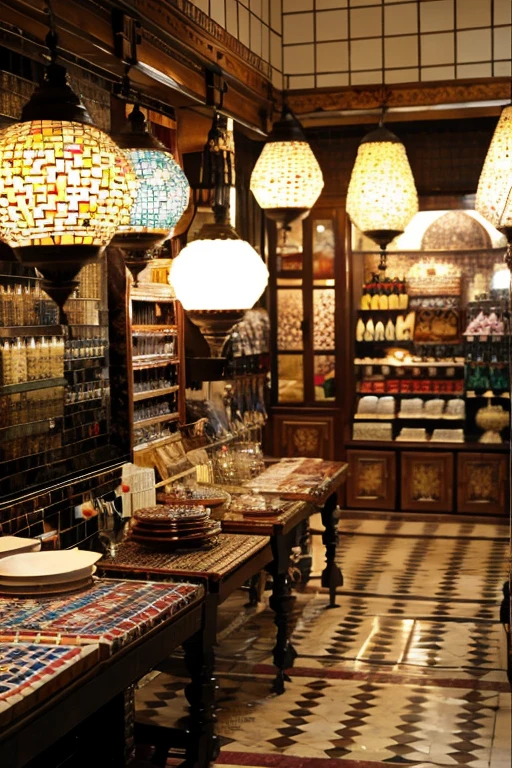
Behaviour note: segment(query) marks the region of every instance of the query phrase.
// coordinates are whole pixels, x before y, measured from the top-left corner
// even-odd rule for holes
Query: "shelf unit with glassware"
[[[130,281],[129,297],[131,342],[131,376],[133,411],[132,427],[134,460],[145,463],[141,453],[163,445],[177,434],[180,423],[184,423],[184,360],[183,311],[180,304],[173,296],[171,286],[162,282],[161,274],[167,260],[157,259],[155,263],[160,282],[151,282],[153,263],[146,270],[148,280],[144,281],[144,273],[136,286]]]

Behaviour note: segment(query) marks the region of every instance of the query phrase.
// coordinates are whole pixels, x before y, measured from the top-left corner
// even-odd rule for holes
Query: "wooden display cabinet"
[[[272,392],[271,425],[273,432],[268,446],[278,455],[313,455],[329,459],[342,458],[342,431],[334,426],[341,423],[345,392],[343,383],[346,379],[346,356],[341,354],[343,329],[348,321],[344,255],[345,217],[343,212],[326,205],[316,207],[305,221],[294,221],[286,234],[269,223],[271,348],[276,350],[272,363]]]
[[[444,452],[437,453],[426,451],[402,451],[400,456],[401,466],[401,510],[406,511],[418,511],[453,512],[454,458],[452,453]]]
[[[458,456],[457,465],[457,510],[462,513],[498,515],[506,514],[508,501],[507,496],[508,456],[503,454],[465,453],[460,452]]]
[[[347,505],[352,508],[358,508],[382,510],[394,510],[396,502],[396,454],[392,451],[347,450],[347,459],[349,466],[349,473],[347,483]]]

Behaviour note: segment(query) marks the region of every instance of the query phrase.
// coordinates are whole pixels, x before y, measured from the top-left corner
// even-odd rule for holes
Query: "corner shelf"
[[[33,337],[56,336],[63,336],[63,329],[61,325],[38,325],[34,326],[4,326],[0,327],[0,338],[8,338],[25,337],[29,336]]]

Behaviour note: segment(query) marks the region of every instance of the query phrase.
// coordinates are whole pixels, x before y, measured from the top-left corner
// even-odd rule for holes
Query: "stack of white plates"
[[[101,558],[101,554],[77,549],[60,551],[30,552],[16,554],[0,559],[0,594],[26,597],[63,594],[79,590],[90,586],[95,569],[94,564]]]
[[[26,538],[6,535],[0,537],[0,559],[16,554],[19,554],[27,552],[36,552],[40,550],[41,544],[40,539]]]

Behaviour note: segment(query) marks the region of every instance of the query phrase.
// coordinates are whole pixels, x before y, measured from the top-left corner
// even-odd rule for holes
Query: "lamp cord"
[[[46,0],[46,8],[45,8],[48,18],[49,31],[46,36],[45,41],[49,50],[52,64],[56,61],[58,55],[57,51],[58,43],[58,37],[56,25],[55,16],[52,5],[51,0]]]

